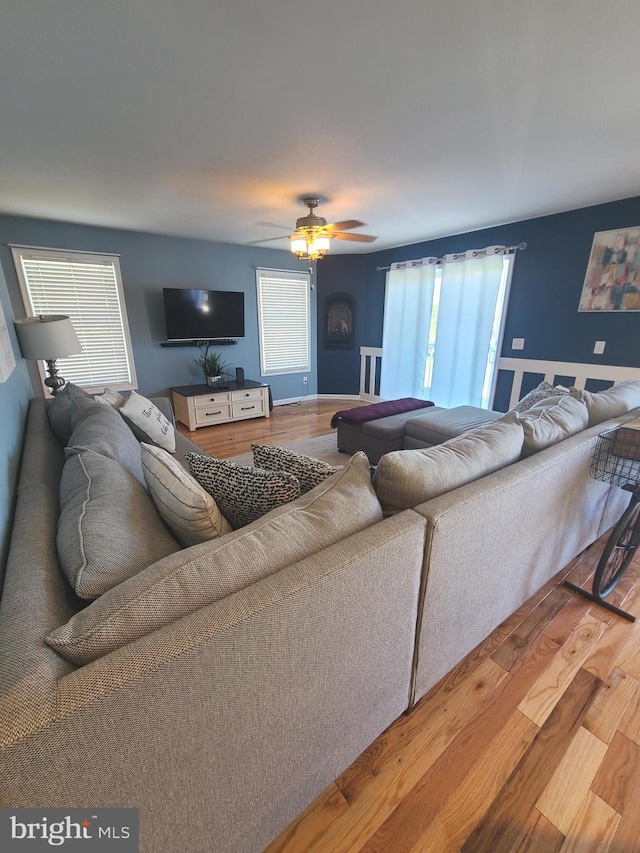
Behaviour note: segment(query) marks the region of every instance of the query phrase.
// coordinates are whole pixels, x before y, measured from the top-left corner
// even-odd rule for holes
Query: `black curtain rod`
[[[510,246],[505,248],[505,253],[514,253],[518,250],[524,250],[527,248],[527,244],[524,242],[518,243],[520,244]],[[389,271],[391,268],[391,266],[377,266],[375,271]],[[436,264],[442,264],[444,261],[444,257],[436,259]],[[465,254],[465,252],[461,252],[459,253],[451,253],[454,254]],[[408,261],[403,263],[409,263]]]

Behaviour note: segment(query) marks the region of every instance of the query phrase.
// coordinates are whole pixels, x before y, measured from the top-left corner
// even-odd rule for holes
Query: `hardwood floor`
[[[587,589],[604,543],[602,539],[587,549],[490,635],[411,711],[392,724],[321,796],[268,847],[266,853],[351,853],[355,851],[390,853],[543,853],[590,851],[620,853],[640,850],[640,554],[608,600],[639,617],[633,624],[567,590],[560,581],[565,577]],[[229,456],[248,451],[253,440],[284,443],[329,432],[330,415],[352,402],[326,400],[275,409],[271,419],[202,429],[188,435],[208,451]]]
[[[275,406],[269,418],[259,418],[202,428],[191,432],[182,424],[177,424],[178,430],[208,453],[219,458],[227,458],[250,451],[252,442],[282,445],[298,440],[311,438],[331,432],[330,420],[336,411],[366,404],[356,400],[334,399],[305,400],[298,404]]]
[[[396,721],[267,849],[267,853],[345,853],[353,851],[410,853],[551,853],[555,851],[640,851],[640,619],[635,625],[574,594],[560,584],[564,576],[587,588],[604,543],[600,540],[585,551],[470,654],[406,716]],[[640,555],[609,599],[640,618]]]

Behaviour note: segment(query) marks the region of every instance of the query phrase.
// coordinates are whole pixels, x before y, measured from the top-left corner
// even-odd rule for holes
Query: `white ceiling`
[[[284,234],[305,211],[298,196],[316,192],[327,199],[317,212],[331,221],[360,218],[379,239],[374,244],[334,243],[332,251],[369,251],[640,194],[640,3],[636,0],[384,0],[2,0],[0,8],[0,212],[239,243]],[[283,223],[285,231],[256,224],[263,220]],[[286,240],[264,244],[286,249]]]

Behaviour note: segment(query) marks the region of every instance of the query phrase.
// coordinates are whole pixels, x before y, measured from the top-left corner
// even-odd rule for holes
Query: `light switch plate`
[[[512,338],[512,350],[524,350],[525,339],[523,338]]]
[[[606,343],[605,341],[596,341],[594,347],[594,351],[593,349],[594,354],[603,354],[605,349]]]

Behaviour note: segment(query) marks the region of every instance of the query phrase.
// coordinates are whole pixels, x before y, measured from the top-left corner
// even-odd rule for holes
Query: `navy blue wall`
[[[245,336],[237,345],[219,350],[232,367],[243,366],[247,378],[260,379],[260,373],[255,268],[259,266],[279,269],[308,270],[308,264],[302,264],[288,251],[227,244],[17,217],[0,216],[0,258],[16,317],[23,316],[22,304],[12,256],[7,243],[82,251],[119,254],[122,278],[140,392],[146,396],[164,394],[170,386],[201,382],[200,370],[192,361],[199,351],[194,348],[164,348],[159,346],[166,336],[161,288],[174,286],[245,291]],[[275,401],[303,397],[306,390],[300,373],[268,378]],[[308,394],[316,394],[315,338],[312,347],[312,370],[309,375]],[[314,290],[311,294],[312,330],[316,321],[316,299]]]
[[[415,258],[433,256],[491,245],[513,245],[525,241],[528,249],[517,253],[507,315],[502,355],[536,359],[619,365],[640,367],[640,312],[577,312],[594,232],[640,225],[640,197],[610,203],[359,256],[356,263],[352,256],[328,256],[318,267],[318,306],[322,307],[325,297],[335,291],[346,290],[351,279],[357,297],[358,345],[380,346],[382,341],[385,272],[377,272],[375,267]],[[319,334],[318,347],[318,393],[331,393],[337,380],[342,393],[356,394],[359,387],[359,361],[349,356],[325,351]],[[513,337],[525,338],[525,351],[512,352],[510,343]],[[606,340],[605,354],[598,356],[592,354],[595,340]],[[496,408],[504,408],[504,401],[496,394]]]

